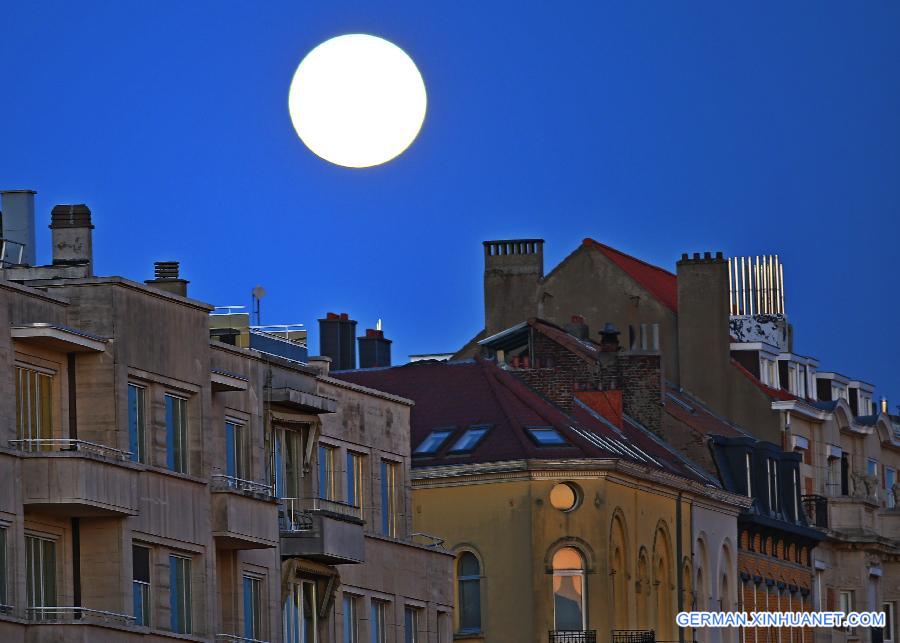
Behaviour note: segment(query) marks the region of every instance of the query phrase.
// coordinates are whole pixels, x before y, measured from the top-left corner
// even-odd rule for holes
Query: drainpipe
[[[682,558],[683,554],[682,541],[682,493],[679,491],[676,503],[676,530],[677,588],[677,611],[680,612],[684,611],[684,598],[683,593],[684,583]],[[679,626],[678,631],[679,643],[684,643],[684,628]]]

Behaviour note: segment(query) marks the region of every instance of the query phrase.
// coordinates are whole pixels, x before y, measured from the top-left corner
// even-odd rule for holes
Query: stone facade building
[[[452,557],[438,547],[413,541],[410,517],[409,401],[329,378],[326,363],[296,361],[297,342],[248,327],[237,332],[261,333],[268,351],[251,348],[254,343],[226,342],[235,333],[210,333],[210,306],[187,297],[187,282],[179,277],[176,264],[158,264],[156,278],[145,283],[93,275],[90,211],[84,206],[57,206],[52,212],[53,263],[45,266],[4,265],[0,287],[0,526],[0,641],[267,641],[340,643],[344,641],[447,642],[450,630]],[[33,212],[33,192],[4,195],[4,222],[24,208]]]

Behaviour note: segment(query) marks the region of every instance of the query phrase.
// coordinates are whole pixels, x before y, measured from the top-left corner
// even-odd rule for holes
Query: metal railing
[[[596,643],[596,630],[551,630],[549,633],[549,643]]]
[[[134,616],[112,612],[81,607],[36,606],[26,608],[26,616],[28,620],[58,622],[71,622],[78,621],[84,623],[127,625],[133,625],[135,620]]]
[[[64,452],[76,452],[87,453],[105,458],[123,461],[131,460],[132,455],[131,451],[126,451],[87,441],[75,439],[17,439],[9,441],[10,446],[25,452],[32,452],[36,453],[57,451]]]
[[[214,474],[212,477],[212,486],[216,489],[229,489],[259,494],[263,494],[269,496],[274,496],[274,489],[272,485],[221,474]]]
[[[313,517],[314,513],[327,512],[353,518],[360,518],[360,507],[337,501],[318,498],[279,498],[280,502],[284,505],[283,511],[279,512],[280,527],[282,531],[295,532],[309,531],[313,529]]]
[[[655,630],[611,630],[611,639],[612,643],[655,643]]]
[[[810,525],[824,529],[828,529],[828,519],[827,498],[824,496],[811,494],[809,495],[801,495],[801,502]]]
[[[13,605],[9,605],[0,603],[0,614],[10,614],[14,611],[15,607]]]
[[[216,634],[215,639],[216,643],[268,643],[268,641],[253,638],[249,638],[237,635],[227,634]]]

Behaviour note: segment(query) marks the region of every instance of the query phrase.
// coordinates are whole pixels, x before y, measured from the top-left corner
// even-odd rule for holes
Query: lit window
[[[133,603],[135,624],[145,626],[151,626],[151,615],[150,592],[151,588],[150,567],[150,558],[151,550],[146,547],[134,545],[132,557],[133,569]]]
[[[347,481],[347,504],[357,507],[362,507],[363,495],[363,471],[364,455],[357,453],[347,451],[346,459],[347,467],[346,473]]]
[[[472,427],[466,430],[460,438],[453,445],[449,453],[460,453],[472,451],[478,444],[488,431],[490,427]]]
[[[15,384],[16,404],[17,438],[24,441],[22,445],[23,450],[50,450],[52,446],[49,441],[52,437],[52,394],[53,376],[28,368],[16,367],[16,380]]]
[[[433,454],[439,450],[449,436],[453,433],[453,429],[438,429],[430,432],[429,434],[415,450],[413,454],[424,455]]]
[[[381,532],[383,536],[398,537],[398,501],[399,465],[395,462],[381,460]]]
[[[169,555],[170,569],[170,626],[172,631],[177,633],[188,634],[192,632],[192,606],[191,559],[181,556]]]
[[[136,462],[147,463],[146,442],[145,414],[146,388],[132,384],[128,384],[128,417],[129,439],[129,449],[132,453],[131,459]]]
[[[554,554],[552,563],[553,569],[554,621],[556,630],[584,630],[586,625],[585,612],[584,571],[584,562],[582,556],[575,548],[566,547],[559,550]]]
[[[556,429],[549,427],[528,427],[527,430],[531,438],[540,446],[547,446],[566,445],[567,441],[563,437]]]
[[[481,631],[481,608],[480,587],[481,573],[479,561],[472,552],[465,552],[460,555],[457,564],[457,576],[458,590],[457,603],[459,611],[459,633],[473,633]]]
[[[165,400],[167,435],[167,465],[170,470],[186,474],[188,470],[188,445],[186,405],[188,400],[176,396],[167,394]]]

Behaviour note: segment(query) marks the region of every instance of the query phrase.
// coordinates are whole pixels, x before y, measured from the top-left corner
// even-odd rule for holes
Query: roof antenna
[[[265,296],[266,292],[263,286],[259,285],[252,289],[251,293],[252,295],[253,307],[252,309],[256,316],[256,325],[261,326],[260,300]]]
[[[376,329],[377,331],[381,331],[382,329],[382,322],[381,318],[378,318],[376,324]]]

